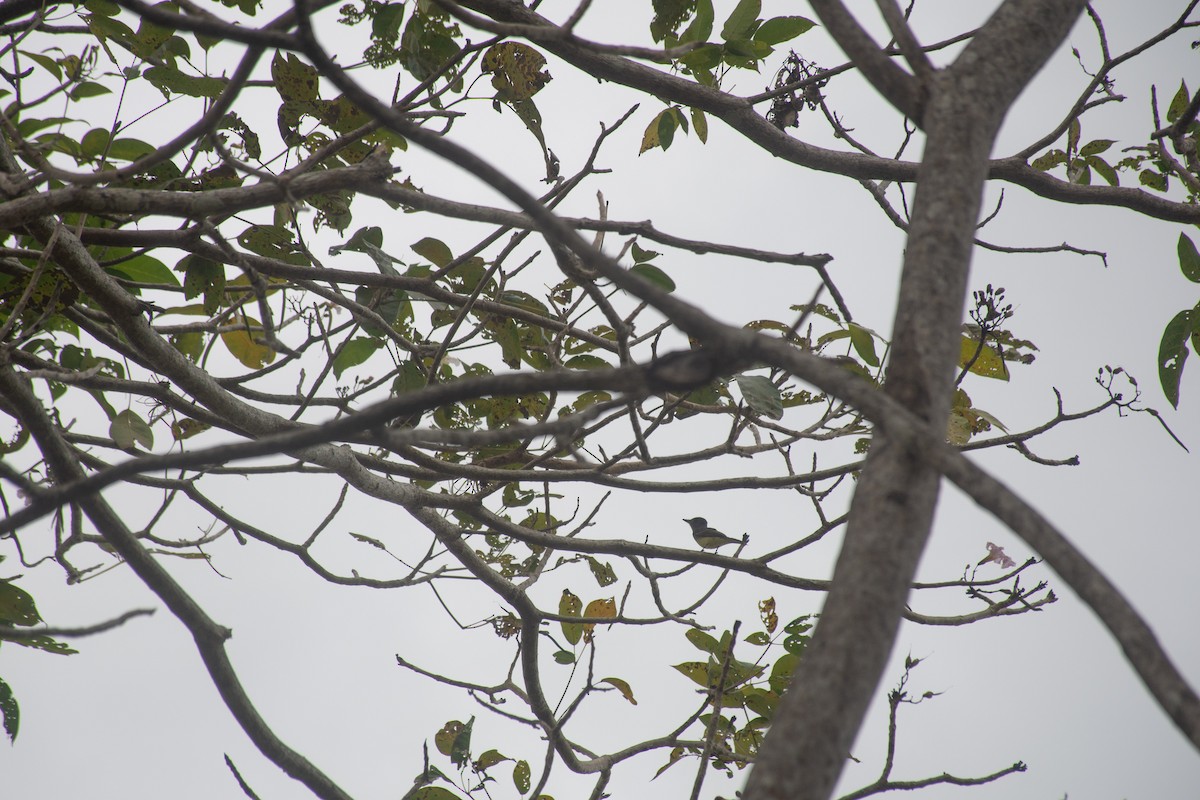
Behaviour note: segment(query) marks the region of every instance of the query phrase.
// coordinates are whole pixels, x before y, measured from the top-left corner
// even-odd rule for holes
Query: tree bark
[[[927,139],[919,172],[884,391],[929,424],[931,435],[943,436],[951,402],[974,233],[995,136],[1011,104],[1062,41],[1085,5],[1081,0],[1011,0],[1002,6],[952,65],[936,73],[928,86],[923,118]],[[929,535],[941,476],[913,450],[878,433],[875,438],[852,504],[845,541],[818,629],[769,730],[744,795],[751,799],[823,800],[831,796],[892,649],[910,585]],[[839,4],[816,2],[817,11]]]

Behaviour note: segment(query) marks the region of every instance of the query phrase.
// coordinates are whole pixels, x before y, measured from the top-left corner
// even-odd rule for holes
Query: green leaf
[[[138,283],[157,284],[164,284],[170,286],[180,286],[179,282],[173,271],[156,258],[143,253],[139,255],[108,267],[107,271],[118,274],[127,279]]]
[[[1031,167],[1040,171],[1046,171],[1058,165],[1066,162],[1066,154],[1063,150],[1057,149],[1049,151],[1038,158],[1031,162]]]
[[[456,720],[451,720],[444,724],[434,736],[435,747],[444,755],[449,756],[455,765],[461,767],[466,763],[470,747],[470,741],[474,718],[473,716],[466,724]]]
[[[426,237],[411,245],[411,249],[418,254],[426,258],[437,267],[444,267],[453,260],[453,254],[447,245],[440,240],[430,237]]]
[[[463,800],[460,796],[442,787],[436,786],[425,786],[408,796],[412,800]]]
[[[481,70],[492,75],[491,82],[496,91],[496,99],[505,102],[529,99],[543,88],[551,79],[551,75],[543,69],[547,63],[545,57],[535,49],[523,43],[508,41],[493,45],[485,52],[481,64]]]
[[[0,624],[16,626],[32,626],[40,623],[41,619],[32,596],[12,583],[0,579]]]
[[[135,449],[137,445],[141,445],[144,449],[149,450],[153,448],[153,433],[148,424],[132,410],[127,409],[118,413],[110,424],[109,434],[119,447],[127,451]]]
[[[572,652],[564,650],[558,650],[553,655],[553,659],[558,663],[564,665],[569,665],[575,663],[576,659],[574,654]]]
[[[873,367],[878,367],[880,362],[875,350],[873,333],[868,329],[851,322],[847,324],[852,345],[864,362]]]
[[[692,21],[680,36],[678,43],[682,45],[697,42],[707,42],[712,32],[714,21],[714,10],[711,0],[696,0],[695,16]]]
[[[530,766],[526,760],[520,760],[514,767],[512,778],[514,785],[520,794],[524,794],[529,791],[531,783],[531,771]]]
[[[1077,155],[1078,142],[1081,134],[1081,127],[1078,118],[1071,120],[1068,128],[1067,151],[1071,156]]]
[[[80,140],[80,149],[82,154],[89,158],[95,159],[102,155],[105,151],[109,143],[110,138],[108,130],[100,128],[94,128],[85,133]]]
[[[1175,315],[1165,328],[1160,343],[1158,361],[1160,384],[1165,396],[1174,408],[1178,408],[1180,385],[1183,367],[1188,355],[1187,340],[1193,329],[1192,310],[1184,310]]]
[[[696,628],[689,628],[684,636],[696,647],[702,651],[712,654],[717,653],[720,648],[720,643],[716,638],[706,632]]]
[[[3,727],[11,742],[15,742],[18,733],[20,720],[19,707],[11,688],[4,680],[0,678],[0,716],[3,720]]]
[[[672,109],[666,109],[658,116],[657,129],[657,133],[659,145],[665,152],[673,142],[674,135],[677,124],[675,117],[671,112]]]
[[[1139,182],[1143,185],[1155,190],[1162,192],[1168,191],[1168,181],[1166,176],[1149,169],[1144,169],[1139,174]]]
[[[184,74],[174,67],[164,66],[153,66],[146,70],[141,76],[162,92],[168,98],[172,92],[188,96],[215,99],[220,95],[228,83],[228,79],[223,77],[192,76]]]
[[[710,686],[709,666],[709,662],[684,662],[672,666],[682,674],[701,686],[706,687]]]
[[[113,159],[133,162],[154,152],[156,148],[148,143],[140,140],[130,138],[114,139],[108,148],[108,158]]]
[[[1117,173],[1107,162],[1097,156],[1088,156],[1085,160],[1087,165],[1098,173],[1111,186],[1119,186],[1119,179]]]
[[[740,0],[725,22],[721,32],[722,38],[727,41],[734,39],[746,38],[752,33],[761,11],[761,0]]]
[[[111,89],[102,84],[94,82],[83,82],[73,87],[68,93],[71,99],[76,101],[113,93]]]
[[[676,284],[663,270],[651,263],[638,263],[633,266],[630,271],[640,276],[663,291],[668,293],[673,292],[676,288]]]
[[[783,415],[782,399],[778,387],[767,378],[762,376],[742,375],[736,375],[735,379],[744,399],[753,411],[771,419],[781,419]]]
[[[499,763],[513,760],[494,749],[490,749],[482,754],[474,763],[473,767],[476,771],[481,772]]]
[[[984,345],[977,358],[975,356],[979,346],[978,340],[970,336],[963,336],[960,345],[960,357],[958,367],[963,368],[975,358],[969,371],[980,376],[1005,381],[1009,381],[1009,371],[1001,355],[995,348],[988,344]]]
[[[227,350],[240,362],[248,368],[257,370],[274,361],[276,355],[273,349],[256,341],[252,335],[262,331],[261,323],[249,316],[243,316],[242,320],[248,329],[227,331],[220,334],[221,339]]]
[[[277,51],[271,62],[271,73],[272,83],[282,100],[306,103],[317,99],[319,95],[319,80],[317,68],[303,62],[293,53],[285,54]]]
[[[773,51],[771,46],[759,41],[747,39],[733,39],[726,41],[724,48],[727,63],[742,67],[752,66],[750,62],[758,61],[769,56]],[[748,63],[736,63],[741,60]]]
[[[757,631],[747,636],[744,640],[745,642],[759,646],[765,646],[769,644],[771,640],[769,635],[764,631]]]
[[[1181,232],[1177,244],[1178,261],[1183,274],[1190,282],[1200,283],[1200,254],[1197,250],[1196,246],[1189,237]]]
[[[704,72],[713,69],[721,63],[723,51],[721,45],[709,43],[695,49],[681,58],[680,62],[695,74]]]
[[[604,587],[612,584],[617,581],[617,577],[611,564],[606,562],[601,562],[592,556],[587,556],[586,559],[590,569],[599,586]]]
[[[335,358],[333,364],[334,377],[339,379],[346,370],[359,365],[368,360],[383,344],[382,340],[369,337],[354,337],[340,351]]]
[[[1168,107],[1166,114],[1166,119],[1168,123],[1174,123],[1183,113],[1190,101],[1190,95],[1185,81],[1182,81],[1180,86]]]
[[[703,111],[693,107],[690,111],[692,119],[693,126],[700,141],[706,145],[708,136],[708,126],[706,117]]]
[[[799,656],[790,652],[778,659],[772,669],[768,680],[771,690],[777,694],[782,694],[788,686],[794,671],[799,662]]]
[[[631,704],[636,706],[638,704],[628,683],[622,679],[614,677],[609,677],[601,680],[600,683],[607,683],[615,687]]]
[[[1109,149],[1115,140],[1099,139],[1090,142],[1082,147],[1078,154],[1082,156],[1097,155],[1104,152]]]
[[[220,307],[226,284],[224,265],[196,255],[188,255],[175,268],[184,271],[185,275],[183,286],[185,299],[191,299],[204,294],[203,313],[211,315]]]
[[[61,65],[52,58],[38,53],[20,50],[20,55],[30,59],[52,74],[56,81],[61,81],[63,77]]]
[[[800,16],[788,16],[784,17],[776,17],[763,22],[753,36],[754,40],[770,45],[776,45],[790,40],[810,30],[815,25],[812,21]]]
[[[650,23],[650,31],[654,41],[659,42],[672,37],[677,29],[692,11],[693,0],[653,0],[653,7],[655,14]]]
[[[238,242],[249,251],[258,255],[279,260],[289,264],[300,266],[311,266],[309,258],[296,242],[294,232],[281,225],[251,225],[238,235]]]
[[[569,617],[578,617],[582,609],[582,600],[567,589],[564,589],[560,599],[558,611],[560,616]],[[583,625],[576,623],[563,622],[559,622],[564,636],[571,645],[577,644],[583,636]]]

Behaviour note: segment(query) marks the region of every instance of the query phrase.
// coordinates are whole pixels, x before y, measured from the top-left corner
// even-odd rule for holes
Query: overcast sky
[[[230,655],[258,709],[281,737],[359,798],[398,798],[421,767],[420,748],[446,720],[476,716],[475,753],[493,747],[536,764],[543,751],[537,738],[484,712],[461,692],[427,682],[395,666],[397,652],[428,668],[483,682],[500,679],[512,649],[485,628],[461,633],[424,587],[387,592],[332,587],[280,553],[226,539],[211,549],[215,570],[193,562],[164,562],[218,622],[234,629]],[[1200,760],[1141,686],[1107,633],[1048,569],[1038,566],[1027,580],[1048,579],[1062,599],[1043,612],[948,629],[904,625],[887,681],[893,683],[906,653],[922,658],[911,688],[943,694],[903,715],[895,778],[914,779],[941,773],[983,775],[1023,759],[1030,771],[983,788],[931,788],[924,798],[1179,798],[1200,785]],[[0,577],[18,573],[51,625],[87,624],[139,607],[158,608],[155,616],[77,643],[81,653],[66,659],[6,644],[0,651],[0,672],[21,702],[21,733],[15,745],[0,744],[0,783],[16,797],[240,797],[222,758],[227,752],[263,800],[309,796],[256,752],[216,696],[186,631],[125,568],[71,588],[51,564],[22,571],[10,543],[0,541]],[[1077,254],[1013,255],[976,251],[971,286],[1002,285],[1017,309],[1010,329],[1041,347],[1035,364],[1015,370],[1010,384],[976,380],[966,385],[976,403],[1020,431],[1052,417],[1057,386],[1069,411],[1096,406],[1106,398],[1093,381],[1101,365],[1122,365],[1138,378],[1145,399],[1194,452],[1200,444],[1200,363],[1185,369],[1182,410],[1173,412],[1156,384],[1155,357],[1163,325],[1200,295],[1177,271],[1174,243],[1183,228],[1107,208],[1064,208],[1010,186],[992,185],[989,203],[1004,189],[1004,211],[980,236],[1010,246],[1072,245],[1107,252],[1109,263]],[[636,156],[642,130],[660,107],[641,97],[642,106],[599,159],[612,170],[575,194],[563,213],[595,216],[595,190],[603,190],[612,219],[647,219],[672,234],[776,250],[832,253],[833,275],[858,319],[888,337],[904,239],[856,182],[806,171],[770,158],[715,121],[707,147],[683,137],[668,151]],[[978,460],[1030,500],[1096,561],[1147,618],[1185,676],[1200,686],[1200,639],[1196,634],[1198,539],[1193,505],[1198,466],[1149,416],[1105,414],[1038,438],[1031,446],[1043,458],[1081,457],[1080,467],[1038,467],[1011,451],[987,451]],[[687,542],[682,518],[701,514],[726,531],[751,533],[751,554],[815,523],[799,497],[780,494],[619,496],[607,504],[588,535],[675,544]],[[640,704],[593,704],[581,722],[598,750],[667,730],[678,711],[695,702],[669,665],[698,657],[679,631],[622,633],[621,646],[600,647],[601,670],[630,680]],[[807,300],[816,284],[802,269],[668,251],[660,261],[685,296],[722,320],[789,319],[787,306]],[[548,141],[569,174],[587,153],[600,121],[611,123],[639,98],[615,86],[576,76],[551,59],[553,81],[539,97]],[[1082,137],[1145,142],[1151,81],[1163,106],[1185,75],[1199,75],[1188,35],[1117,74],[1117,91],[1130,98],[1085,116]],[[329,511],[341,487],[334,481],[293,477],[227,481],[216,493],[230,510],[273,530],[300,538]],[[994,541],[1020,562],[1032,553],[1016,536],[947,487],[919,580],[953,580]],[[1092,28],[1083,22],[1009,117],[995,155],[1006,155],[1051,129],[1086,81],[1069,47],[1078,47],[1089,70],[1097,64]],[[417,525],[396,509],[352,495],[325,558],[338,568],[389,575],[386,559],[344,536],[348,532],[401,539]],[[516,177],[539,174],[538,147],[510,114],[494,116],[481,104],[454,134],[480,147]],[[736,577],[703,609],[700,620],[721,630],[737,619],[753,631],[756,600],[774,594],[783,619],[819,610],[820,596],[765,588]],[[895,149],[900,127],[862,83],[850,75],[829,86],[828,95],[854,132],[884,153]],[[396,252],[426,235],[440,236],[458,252],[487,232],[362,204],[353,224],[380,224]],[[1099,3],[1114,52],[1125,50],[1174,19],[1181,3]],[[644,36],[649,3],[611,0],[588,14],[584,32],[611,43]],[[912,20],[921,41],[933,41],[977,22],[993,5],[922,1]],[[460,173],[412,151],[397,157],[430,192],[473,202],[494,196]],[[878,701],[854,751],[843,789],[871,781],[881,762],[885,719]],[[638,760],[611,785],[615,797],[647,797],[645,782],[665,760],[657,754]],[[495,602],[453,586],[443,594],[465,623],[502,611]],[[686,796],[695,765],[684,761],[652,784],[657,796]],[[819,29],[795,42],[803,55],[827,67],[841,60]],[[836,539],[803,553],[804,575],[825,578],[832,569]],[[925,614],[968,610],[963,597],[916,595],[912,606]],[[561,800],[588,790],[559,767],[547,791]],[[743,95],[764,89],[775,62],[760,75],[742,72],[728,87]],[[130,134],[159,142],[175,131],[176,119],[161,119]],[[807,113],[795,135],[828,143],[820,118]],[[174,525],[183,537],[208,523],[201,513],[179,513]],[[114,489],[105,494],[138,524],[146,511]],[[604,593],[578,575],[569,584],[586,600]],[[705,796],[741,786],[741,776],[729,785],[710,777]],[[810,11],[767,1],[764,16]],[[564,584],[548,582],[541,599],[548,604]],[[552,18],[572,3],[546,3]],[[747,462],[741,474],[776,468]],[[258,123],[274,130],[273,112]]]

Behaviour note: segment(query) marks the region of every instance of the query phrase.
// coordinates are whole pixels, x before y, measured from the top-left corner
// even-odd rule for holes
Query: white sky
[[[476,716],[475,753],[492,747],[539,764],[543,750],[537,739],[489,715],[461,693],[419,680],[394,665],[397,652],[426,667],[485,682],[500,679],[511,649],[486,628],[460,634],[424,587],[387,592],[330,587],[278,552],[226,540],[211,550],[223,578],[195,562],[165,563],[217,621],[235,629],[230,654],[255,704],[282,737],[358,798],[397,798],[420,769],[420,746],[447,720]],[[924,798],[1179,798],[1200,785],[1200,760],[1140,686],[1107,633],[1046,568],[1032,574],[1050,580],[1062,599],[1042,613],[947,630],[905,625],[894,661],[909,653],[926,659],[911,687],[945,694],[903,716],[895,778],[985,774],[1022,759],[1031,769],[985,788],[931,788]],[[6,644],[0,654],[0,671],[21,702],[21,732],[15,746],[0,745],[0,782],[16,797],[240,797],[221,757],[227,752],[260,796],[277,800],[309,795],[256,753],[219,701],[182,626],[161,607],[155,617],[76,643],[82,653],[65,659]],[[1016,246],[1068,243],[1109,253],[1109,267],[1084,256],[976,254],[972,286],[1003,285],[1018,309],[1011,329],[1042,347],[1035,365],[1015,370],[1012,383],[968,382],[973,399],[1017,431],[1052,416],[1056,386],[1070,411],[1097,405],[1105,396],[1091,381],[1102,364],[1122,365],[1137,376],[1146,398],[1190,448],[1200,447],[1200,364],[1185,368],[1182,411],[1172,412],[1157,386],[1154,361],[1163,324],[1200,295],[1177,271],[1174,243],[1183,226],[1153,222],[1121,210],[1057,206],[1008,185],[1002,215],[982,234],[991,241]],[[614,174],[593,179],[564,206],[564,213],[594,216],[597,188],[610,200],[612,219],[646,219],[673,234],[786,251],[830,252],[834,276],[858,320],[887,336],[903,240],[854,181],[807,172],[763,155],[714,121],[708,146],[680,137],[669,152],[635,157],[642,130],[659,108],[644,97],[641,109],[600,156]],[[1200,595],[1193,573],[1200,553],[1188,492],[1196,487],[1196,464],[1145,414],[1119,420],[1112,413],[1054,431],[1031,446],[1049,459],[1080,455],[1081,467],[1041,468],[1008,451],[982,453],[979,460],[1045,512],[1127,592],[1193,685],[1200,685],[1200,648],[1194,618]],[[598,674],[624,676],[640,701],[636,708],[611,695],[596,702],[578,724],[597,749],[666,731],[678,710],[698,701],[668,665],[698,657],[679,632],[665,629],[601,637]],[[681,518],[701,514],[728,532],[750,531],[753,549],[812,526],[810,508],[789,494],[622,496],[611,499],[589,535],[679,544],[687,534]],[[814,285],[807,270],[668,251],[659,260],[688,298],[731,323],[786,315],[787,305],[807,301]],[[549,142],[570,175],[587,151],[600,121],[611,122],[637,99],[618,87],[577,77],[552,59],[553,81],[539,97]],[[0,543],[5,577],[19,569],[44,618],[56,625],[85,624],[158,602],[123,569],[67,590],[53,566],[21,571],[9,543]],[[1083,136],[1137,143],[1148,129],[1147,82],[1155,81],[1164,106],[1184,75],[1196,75],[1196,57],[1184,35],[1161,53],[1117,73],[1117,90],[1130,98],[1087,115]],[[303,536],[331,507],[340,486],[311,477],[228,482],[220,500],[273,532]],[[994,541],[1020,562],[1030,552],[1017,537],[947,488],[920,579],[954,579]],[[1011,113],[996,154],[1005,155],[1050,128],[1086,79],[1064,50]],[[386,575],[387,563],[343,535],[352,532],[399,540],[416,525],[399,511],[354,497],[323,555],[338,565]],[[454,134],[485,149],[513,175],[537,174],[541,155],[510,113],[497,117],[480,105],[478,122],[463,121]],[[756,629],[755,600],[774,594],[783,620],[816,610],[820,598],[731,579],[699,619],[722,630],[737,619]],[[827,95],[857,133],[885,153],[894,147],[899,123],[878,113],[874,95],[852,76],[832,83]],[[441,236],[458,252],[484,233],[420,216],[401,217],[363,207],[352,225],[382,224],[389,252],[428,235]],[[1101,4],[1114,52],[1124,50],[1174,17],[1177,3]],[[586,31],[607,42],[645,35],[646,2],[598,3]],[[487,203],[477,185],[412,152],[397,157],[427,189],[444,196]],[[880,765],[885,722],[878,702],[857,746],[845,790],[871,780]],[[924,42],[961,29],[961,3],[919,3],[913,25]],[[639,759],[609,787],[615,797],[639,797],[664,755]],[[686,797],[695,763],[683,761],[651,786],[655,794]],[[467,622],[501,610],[452,586],[443,594]],[[540,588],[547,603],[567,584],[587,600],[607,593],[578,572]],[[817,29],[794,43],[804,55],[826,66],[841,61]],[[831,569],[834,541],[803,555],[806,576],[824,577]],[[558,767],[547,791],[561,799],[588,791]],[[1095,67],[1094,37],[1084,24],[1069,39]],[[916,596],[915,608],[949,614],[963,604]],[[735,91],[758,92],[771,76],[737,75]],[[815,115],[805,113],[798,136],[827,140]],[[811,12],[777,1],[763,15]],[[205,523],[195,515],[178,520],[180,536]],[[705,796],[735,788],[709,776]],[[739,474],[776,468],[746,462]],[[162,139],[145,126],[131,135]],[[127,505],[134,524],[145,510]]]

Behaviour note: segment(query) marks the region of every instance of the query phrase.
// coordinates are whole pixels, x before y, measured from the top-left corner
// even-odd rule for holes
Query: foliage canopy
[[[1089,111],[1119,101],[1115,73],[1128,59],[1197,27],[1191,2],[1150,41],[1112,53],[1101,17],[1078,1],[1007,0],[984,25],[940,42],[919,42],[899,5],[880,1],[882,47],[838,1],[812,2],[817,18],[766,14],[760,1],[654,0],[640,9],[641,44],[603,44],[582,34],[614,12],[598,6],[530,8],[514,0],[303,2],[273,10],[251,0],[210,3],[95,0],[69,5],[15,1],[0,5],[3,124],[0,159],[0,407],[10,420],[2,448],[5,557],[30,570],[54,563],[73,584],[127,565],[188,629],[223,700],[262,753],[321,798],[348,797],[338,782],[284,744],[247,698],[224,645],[230,633],[190,596],[172,558],[219,571],[240,544],[259,543],[334,584],[387,591],[420,610],[431,602],[508,655],[455,673],[424,666],[420,649],[395,655],[407,678],[459,688],[530,739],[480,743],[468,711],[428,734],[434,750],[411,755],[411,799],[551,795],[556,768],[589,777],[594,798],[629,760],[654,759],[659,774],[697,764],[696,793],[708,771],[751,775],[745,797],[829,797],[879,680],[900,620],[951,627],[1040,610],[1057,598],[1034,566],[1043,558],[1109,627],[1156,698],[1192,743],[1200,744],[1200,704],[1129,604],[1044,517],[963,455],[1006,446],[1047,467],[1029,443],[1050,429],[1107,411],[1148,411],[1120,368],[1100,370],[1103,402],[1018,432],[972,400],[975,385],[1014,380],[1045,343],[1025,339],[1003,287],[966,283],[973,248],[1001,248],[977,237],[985,183],[1001,180],[1058,203],[1106,205],[1177,224],[1200,223],[1199,96],[1182,81],[1142,142],[1092,137]],[[834,257],[679,235],[652,223],[612,218],[602,193],[595,216],[567,216],[609,171],[605,162],[684,158],[678,143],[689,136],[700,154],[718,127],[791,170],[817,170],[859,182],[907,239],[895,322],[859,319],[839,284]],[[753,536],[727,555],[612,527],[620,505],[644,496],[726,503],[745,494],[787,496],[786,537]],[[944,477],[1021,535],[1041,557],[1018,564],[991,542],[977,564],[936,584],[912,586]],[[1080,18],[1092,27],[1080,88],[1039,138],[1007,157],[990,155],[1003,115]],[[686,711],[635,725],[611,748],[577,720],[610,703],[645,704],[632,668],[608,657],[657,635],[691,650],[674,668]],[[779,289],[781,313],[722,323],[688,296],[682,265],[704,258],[787,266],[810,277]],[[0,640],[59,654],[74,631],[44,630],[34,599],[12,574],[0,575]],[[1168,321],[1158,350],[1158,382],[1177,407],[1188,353],[1200,347],[1200,302]],[[601,125],[586,147],[554,141],[559,117],[585,113],[597,81],[622,87],[641,103]],[[859,74],[893,109],[891,118],[860,134],[836,110],[840,82]],[[709,602],[728,579],[755,585],[758,619],[744,627]],[[845,534],[834,577],[811,578],[807,551]],[[315,521],[304,531],[278,530],[262,504],[297,504]],[[365,531],[349,510],[360,497],[404,522]],[[921,594],[951,588],[967,600],[948,615],[921,612]],[[1186,280],[1200,284],[1200,258],[1191,235],[1178,233],[1178,264]],[[266,476],[286,476],[289,500],[238,499]],[[0,715],[11,740],[19,734],[19,697],[0,679]],[[978,777],[930,776],[920,784],[989,782],[1026,768],[1019,762]],[[447,161],[489,188],[458,200]],[[816,36],[837,42],[846,63],[816,63]],[[889,710],[929,697],[909,690],[910,658]],[[880,778],[856,796],[897,788],[888,759]],[[480,615],[466,626],[453,613],[457,601]]]

